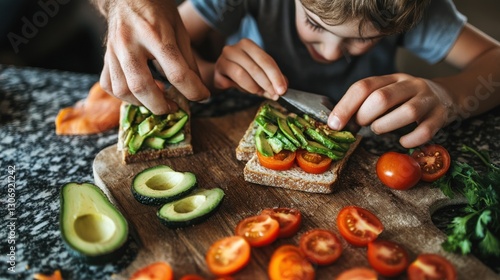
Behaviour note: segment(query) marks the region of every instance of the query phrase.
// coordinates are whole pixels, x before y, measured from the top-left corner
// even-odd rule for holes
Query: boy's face
[[[305,8],[299,0],[295,0],[296,12],[296,24],[299,37],[306,47],[314,60],[321,63],[331,63],[345,56],[354,55],[360,55],[366,52],[378,42],[382,36],[371,24],[366,24],[362,31],[363,37],[359,33],[359,20],[354,20],[335,26],[325,24],[319,17]]]

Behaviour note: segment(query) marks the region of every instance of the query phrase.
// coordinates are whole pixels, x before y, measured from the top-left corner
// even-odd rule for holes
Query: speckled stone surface
[[[117,133],[115,129],[97,135],[81,136],[55,136],[55,117],[61,108],[73,105],[76,101],[85,98],[91,85],[98,80],[98,76],[41,69],[22,69],[0,65],[0,154],[1,202],[0,279],[32,279],[32,274],[39,272],[48,273],[61,268],[64,279],[109,279],[115,273],[127,266],[133,258],[137,250],[137,245],[131,241],[126,254],[121,259],[109,264],[97,266],[88,265],[70,256],[64,245],[60,235],[58,222],[60,189],[63,184],[73,181],[93,183],[92,162],[99,151],[117,141]],[[446,146],[455,158],[462,154],[458,150],[462,143],[491,151],[493,159],[498,163],[500,147],[500,111],[498,107],[487,114],[465,121],[444,130],[436,141]],[[223,114],[229,111],[241,109],[258,103],[259,99],[235,94],[216,97],[208,104],[193,106],[194,117],[203,117]],[[362,146],[370,152],[377,154],[390,150],[403,150],[397,144],[399,132],[382,136],[373,136],[365,128]],[[15,268],[10,270],[12,257],[15,252]],[[16,195],[9,200],[9,190]]]

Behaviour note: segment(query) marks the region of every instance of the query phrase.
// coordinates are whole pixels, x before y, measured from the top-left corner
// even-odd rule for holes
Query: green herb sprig
[[[489,156],[486,152],[480,152],[470,147],[464,145],[461,151],[474,153],[486,166],[486,171],[481,172],[475,169],[469,164],[456,161],[453,161],[449,172],[443,177],[433,183],[433,185],[440,188],[444,194],[451,198],[460,195],[466,199],[467,203],[464,209],[465,216],[454,218],[448,228],[447,239],[442,245],[445,250],[453,252],[459,252],[465,255],[475,251],[484,258],[500,257],[500,169],[491,162]]]

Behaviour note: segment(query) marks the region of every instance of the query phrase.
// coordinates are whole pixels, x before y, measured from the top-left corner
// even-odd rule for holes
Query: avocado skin
[[[93,265],[104,265],[107,263],[120,259],[132,241],[132,239],[129,234],[129,226],[127,221],[120,212],[109,200],[103,191],[98,187],[89,183],[84,183],[70,182],[63,186],[60,193],[60,202],[59,227],[62,240],[71,257]],[[65,198],[64,191],[66,188],[79,187],[86,186],[93,189],[97,195],[101,196],[102,202],[107,204],[107,205],[119,218],[125,225],[123,232],[121,233],[123,240],[117,244],[105,253],[89,255],[83,252],[73,245],[71,241],[68,237],[64,226],[65,212],[66,209],[65,204],[66,200],[72,201],[70,198]],[[72,202],[75,202],[74,198]]]

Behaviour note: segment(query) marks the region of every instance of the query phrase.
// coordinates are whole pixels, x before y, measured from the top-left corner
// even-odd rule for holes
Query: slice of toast
[[[188,101],[175,87],[171,86],[165,93],[166,98],[174,100],[179,106],[183,110],[188,114],[189,118],[183,128],[185,139],[179,143],[166,145],[165,148],[159,150],[145,147],[142,148],[134,154],[131,154],[128,149],[123,146],[125,135],[122,124],[123,117],[125,114],[126,103],[122,103],[120,114],[120,123],[117,147],[118,151],[121,153],[122,163],[126,164],[160,159],[163,158],[179,157],[193,154],[193,148],[191,142],[192,138],[191,133],[191,115]]]
[[[349,158],[361,141],[361,136],[357,135],[357,140],[351,144],[349,149],[341,160],[332,162],[330,169],[321,174],[315,174],[307,173],[295,164],[291,169],[284,171],[277,171],[261,166],[256,153],[254,135],[258,125],[252,122],[249,126],[239,143],[236,149],[236,158],[241,161],[247,161],[243,172],[245,181],[262,185],[296,190],[313,193],[333,193],[334,186],[347,163]],[[279,104],[271,102],[272,107],[283,109]]]

